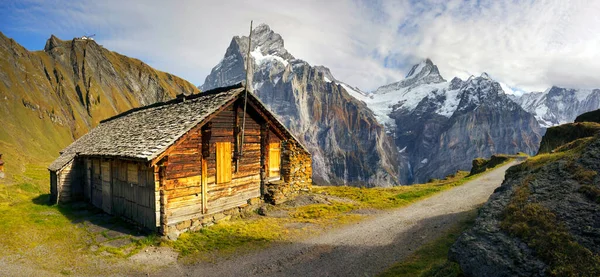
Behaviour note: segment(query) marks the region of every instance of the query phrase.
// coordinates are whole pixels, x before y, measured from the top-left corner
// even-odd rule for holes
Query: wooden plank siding
[[[240,157],[238,153],[241,143],[240,131],[243,124],[243,101],[238,101],[214,117],[210,122],[210,139],[206,140],[209,144],[208,149],[209,154],[206,158],[207,164],[207,213],[215,213],[232,208],[245,205],[250,198],[260,197],[260,188],[261,180],[260,176],[261,146],[260,127],[263,120],[251,109],[247,109],[243,143],[243,151]],[[217,182],[217,168],[218,164],[217,151],[217,145],[221,142],[225,142],[233,146],[233,154],[229,161],[231,173],[231,179],[227,182]]]
[[[192,129],[167,150],[166,160],[162,165],[164,168],[164,175],[160,182],[161,197],[160,208],[162,227],[165,229],[167,224],[174,224],[186,220],[202,216],[203,212],[202,198],[201,165],[202,156],[201,154],[202,132],[201,126],[197,126]]]
[[[84,163],[90,165],[89,175],[90,185],[90,197],[92,204],[110,214],[122,217],[140,224],[142,226],[152,230],[156,229],[154,170],[141,163],[127,160],[90,158]]]
[[[160,214],[163,229],[167,226],[191,219],[198,218],[232,208],[245,205],[250,198],[260,197],[261,171],[261,128],[262,120],[258,114],[249,109],[247,111],[243,153],[240,158],[237,153],[241,143],[240,129],[242,125],[243,111],[243,102],[239,101],[227,107],[214,116],[207,122],[193,128],[168,149],[162,156],[167,158],[162,162],[165,169],[164,179],[159,182],[161,193],[161,205]],[[229,173],[219,177],[221,182],[217,183],[217,170],[218,163],[222,164],[223,170]],[[221,148],[222,156],[217,158],[217,144]]]

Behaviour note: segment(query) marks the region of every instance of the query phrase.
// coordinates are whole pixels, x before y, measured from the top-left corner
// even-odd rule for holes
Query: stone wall
[[[282,181],[266,184],[266,189],[265,200],[273,204],[279,204],[284,202],[293,196],[296,192],[310,190],[312,186],[312,161],[310,153],[309,153],[295,141],[291,140],[283,142],[283,147],[282,168],[281,173]]]
[[[230,219],[244,216],[244,214],[250,213],[259,208],[259,206],[264,202],[257,198],[248,199],[248,203],[244,205],[213,214],[206,215],[196,218],[186,220],[173,224],[161,228],[160,232],[170,240],[176,240],[182,233],[190,231],[197,231],[202,228],[210,226],[219,222],[230,220]]]

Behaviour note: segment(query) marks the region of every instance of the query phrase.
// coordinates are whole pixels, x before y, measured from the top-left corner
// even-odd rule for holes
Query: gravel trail
[[[278,245],[257,252],[235,257],[215,263],[201,263],[193,265],[175,264],[155,274],[157,276],[372,276],[385,270],[395,262],[408,256],[425,243],[438,237],[456,222],[464,217],[466,213],[486,201],[494,190],[503,182],[505,171],[519,161],[514,161],[460,186],[440,193],[406,207],[382,212],[369,219],[336,229],[302,241]]]

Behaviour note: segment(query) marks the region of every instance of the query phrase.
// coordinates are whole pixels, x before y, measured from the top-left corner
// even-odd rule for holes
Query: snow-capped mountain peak
[[[375,94],[380,93],[387,93],[391,91],[399,90],[405,88],[409,88],[418,86],[424,84],[433,84],[445,82],[447,81],[441,76],[437,67],[430,59],[425,59],[419,63],[412,66],[411,69],[404,79],[398,82],[387,85],[381,87],[376,90]]]
[[[488,73],[484,72],[480,75],[480,77],[485,79],[492,80],[492,79],[489,75]]]
[[[600,89],[571,89],[554,86],[543,92],[536,92],[526,93],[520,96],[513,97],[513,100],[523,107],[527,111],[533,114],[536,118],[541,126],[546,128],[574,121],[577,115],[600,108]]]
[[[251,53],[254,53],[253,56],[259,54],[263,56],[267,56],[269,55],[276,56],[288,61],[295,58],[285,49],[284,42],[283,38],[279,34],[274,32],[267,24],[261,24],[252,30],[252,38]],[[236,37],[233,39],[238,41],[238,43],[243,44],[245,49],[247,45],[248,37],[244,36],[240,37]]]
[[[428,58],[419,63],[412,66],[405,78],[406,79],[412,78],[416,76],[424,70],[425,70],[429,71],[426,74],[431,70],[434,65],[432,61]]]

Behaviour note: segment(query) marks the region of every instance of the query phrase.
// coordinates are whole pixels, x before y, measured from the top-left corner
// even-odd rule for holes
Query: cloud
[[[88,33],[96,33],[98,42],[109,49],[143,60],[158,69],[173,73],[200,85],[213,66],[219,62],[234,35],[247,35],[249,20],[268,24],[285,39],[286,47],[294,56],[312,64],[328,66],[338,79],[367,90],[401,79],[413,63],[428,56],[437,64],[446,80],[456,76],[464,78],[485,71],[508,86],[522,90],[543,90],[552,85],[571,87],[600,87],[600,79],[596,74],[600,68],[600,17],[595,16],[600,10],[600,2],[552,0],[544,1],[408,1],[316,1],[140,1],[96,1],[86,0],[75,3],[61,0],[48,1],[30,0],[16,4],[2,4],[8,18],[3,21],[4,28],[18,29],[27,32],[56,34],[66,39]]]

